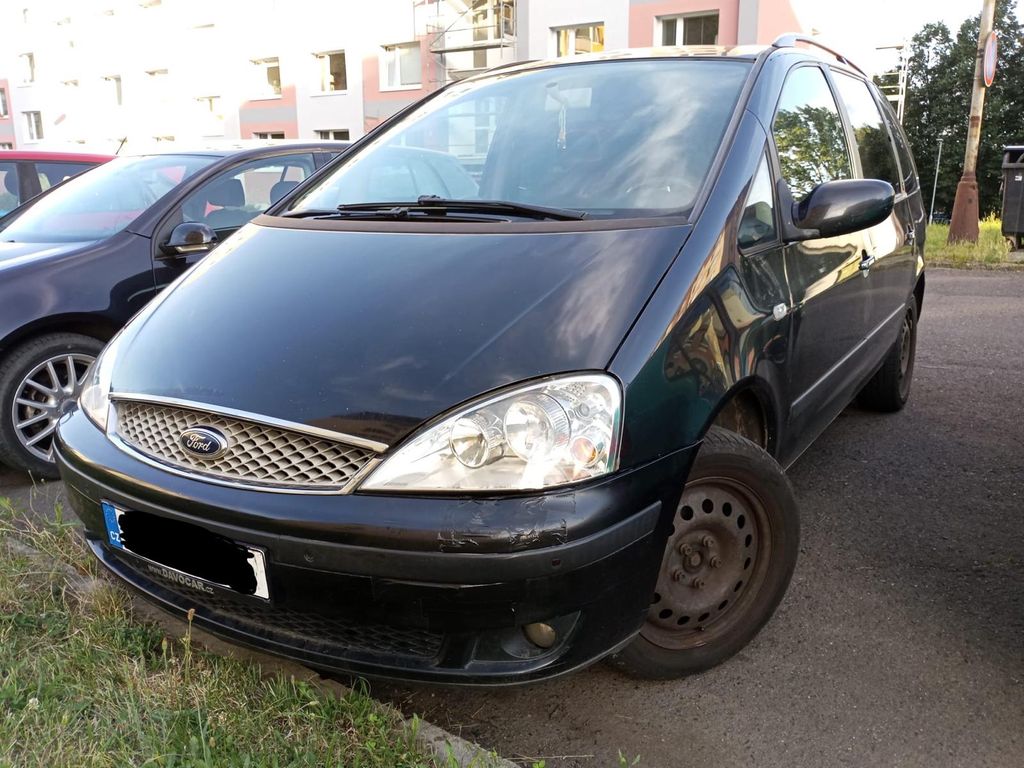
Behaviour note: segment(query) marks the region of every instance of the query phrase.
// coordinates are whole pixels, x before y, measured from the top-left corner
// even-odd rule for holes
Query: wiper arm
[[[534,218],[570,221],[584,219],[588,213],[573,209],[542,206],[503,200],[448,199],[433,195],[423,195],[418,198],[417,203],[418,208],[488,213],[503,213]]]

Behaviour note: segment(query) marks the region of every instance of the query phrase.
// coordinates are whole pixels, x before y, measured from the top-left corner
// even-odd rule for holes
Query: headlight
[[[110,405],[109,395],[111,386],[111,377],[121,336],[117,334],[107,345],[89,369],[86,383],[79,398],[79,405],[89,418],[102,430],[106,431]]]
[[[607,374],[586,374],[569,376],[529,385],[466,407],[428,428],[383,462],[361,485],[362,490],[411,492],[416,491],[508,491],[549,488],[601,476],[617,469],[621,403],[619,384]]]

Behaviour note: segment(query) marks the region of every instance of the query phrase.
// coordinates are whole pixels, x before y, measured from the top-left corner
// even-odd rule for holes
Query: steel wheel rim
[[[913,319],[909,310],[904,317],[899,340],[900,348],[900,370],[898,383],[900,397],[905,401],[909,393],[910,382],[913,370],[913,362],[915,341]]]
[[[36,366],[24,377],[16,389],[11,414],[14,430],[20,445],[32,456],[46,462],[51,462],[53,437],[59,419],[77,399],[84,386],[88,369],[95,357],[78,353],[67,353],[48,358]]]
[[[748,487],[730,478],[703,478],[687,485],[677,508],[658,578],[656,589],[641,636],[657,646],[672,650],[683,650],[703,646],[730,632],[748,616],[766,579],[771,559],[771,528],[764,502]]]

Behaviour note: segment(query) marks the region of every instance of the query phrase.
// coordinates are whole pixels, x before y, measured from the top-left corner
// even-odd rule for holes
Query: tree
[[[946,25],[940,22],[926,24],[912,39],[909,52],[907,94],[903,124],[913,150],[926,199],[930,197],[939,136],[944,140],[936,197],[936,210],[950,211],[962,168],[980,17],[964,20],[954,38]],[[1024,143],[1024,30],[1015,17],[1012,0],[998,0],[994,28],[998,35],[999,61],[995,80],[986,95],[977,173],[981,214],[998,213],[1001,207],[1002,147],[1007,144]]]

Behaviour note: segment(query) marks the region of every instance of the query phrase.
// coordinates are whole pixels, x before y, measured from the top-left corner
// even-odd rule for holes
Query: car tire
[[[677,508],[645,624],[631,643],[611,657],[611,664],[632,676],[649,679],[672,679],[703,672],[732,657],[754,637],[774,613],[786,591],[796,563],[799,544],[799,514],[792,488],[780,465],[761,447],[737,434],[715,427],[706,434]]]
[[[85,371],[104,346],[104,342],[92,337],[71,333],[54,333],[34,338],[13,349],[0,363],[0,463],[25,470],[43,478],[58,478],[56,466],[49,454],[57,419],[70,408],[84,384]]]
[[[902,409],[909,398],[913,374],[916,351],[917,323],[916,302],[912,301],[906,310],[897,338],[887,354],[882,365],[861,391],[858,397],[858,404],[867,409],[882,412],[896,412]]]

